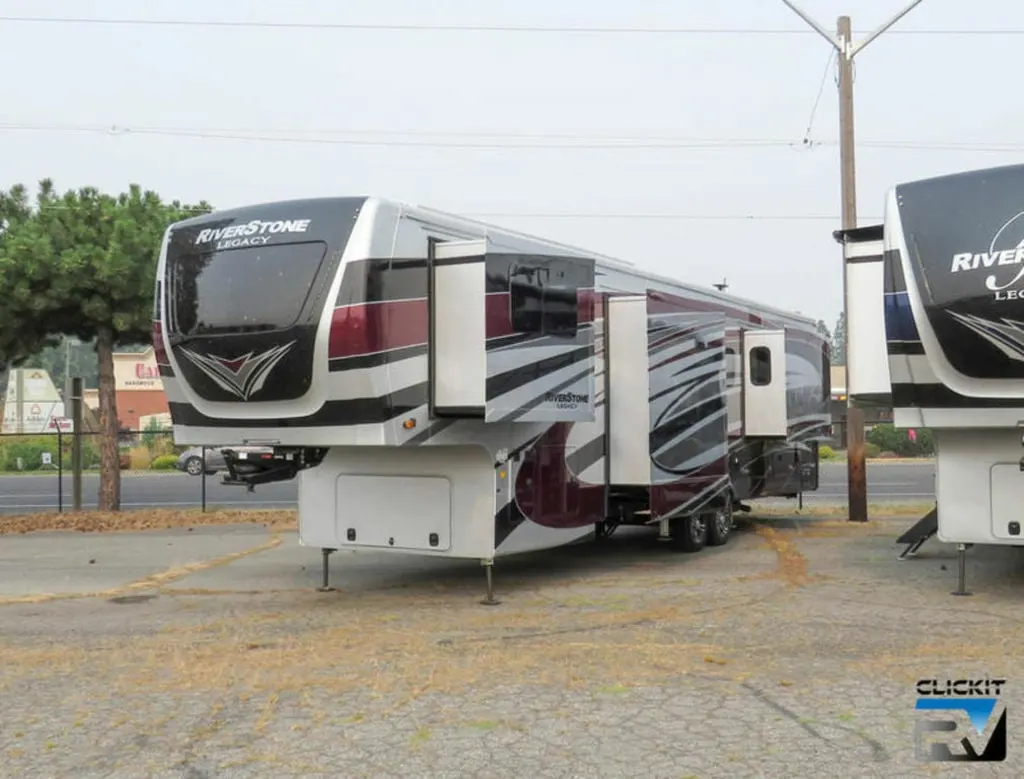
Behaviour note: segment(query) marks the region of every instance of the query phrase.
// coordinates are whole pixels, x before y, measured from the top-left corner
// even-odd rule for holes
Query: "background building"
[[[113,355],[117,412],[121,429],[140,430],[148,420],[139,420],[154,415],[169,414],[169,408],[156,361],[154,349],[150,347],[142,351],[134,352],[118,352]],[[85,389],[85,404],[98,413],[99,402],[97,389]]]

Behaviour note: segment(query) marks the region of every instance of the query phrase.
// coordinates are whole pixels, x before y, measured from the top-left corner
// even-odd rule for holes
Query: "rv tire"
[[[701,515],[692,515],[672,520],[671,525],[671,531],[673,546],[679,550],[688,553],[697,553],[706,546],[708,539],[708,522],[706,517]]]
[[[722,497],[721,502],[707,515],[708,533],[708,546],[721,546],[726,544],[733,528],[733,504],[731,491],[727,490]]]

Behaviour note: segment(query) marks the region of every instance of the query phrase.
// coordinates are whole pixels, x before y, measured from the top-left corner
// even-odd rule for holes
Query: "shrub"
[[[827,445],[821,445],[818,450],[819,454],[819,459],[824,460],[830,460],[835,458],[836,454],[834,450],[831,446]]]
[[[72,461],[72,435],[61,436],[58,450],[58,437],[55,433],[46,435],[6,436],[0,437],[0,471],[16,471],[18,458],[22,458],[23,471],[39,471],[42,467],[42,455],[49,452],[54,469],[58,464],[58,457],[62,454],[62,464],[64,469],[70,470]],[[81,447],[84,469],[97,468],[99,461],[99,453],[92,436],[86,435],[81,438]]]
[[[173,469],[178,458],[178,456],[173,454],[166,454],[155,457],[149,467],[153,470],[168,470]]]
[[[907,429],[897,429],[891,424],[881,424],[873,427],[866,435],[867,442],[876,446],[882,451],[891,452],[902,457],[915,457],[930,456],[934,454],[934,444],[931,431],[925,428],[916,429],[916,441],[910,440]]]
[[[865,445],[865,458],[877,458],[881,453],[881,449],[878,445],[868,442]]]
[[[135,470],[150,469],[153,458],[148,448],[143,447],[134,447],[129,450],[128,456],[129,468]]]

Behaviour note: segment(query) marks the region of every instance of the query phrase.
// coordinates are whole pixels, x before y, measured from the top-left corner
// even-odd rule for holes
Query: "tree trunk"
[[[120,511],[120,461],[118,439],[118,426],[113,358],[113,333],[109,327],[99,327],[97,342],[100,425],[100,483],[98,501],[100,511]]]

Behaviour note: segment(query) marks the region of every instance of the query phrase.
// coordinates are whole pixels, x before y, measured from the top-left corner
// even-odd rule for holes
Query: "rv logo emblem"
[[[207,376],[225,390],[245,401],[262,389],[269,374],[291,349],[296,341],[292,341],[257,354],[251,351],[244,355],[231,359],[213,355],[202,355],[187,349],[180,349],[180,353],[186,357]]]

